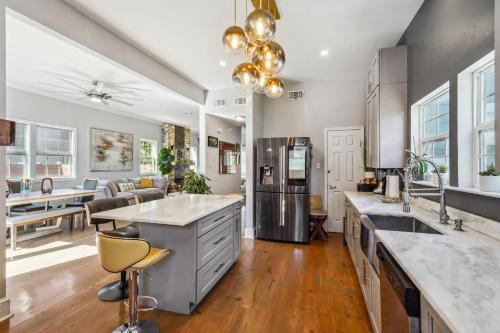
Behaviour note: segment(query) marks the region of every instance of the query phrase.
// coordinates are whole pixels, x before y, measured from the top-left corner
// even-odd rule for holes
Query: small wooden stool
[[[313,240],[319,235],[323,241],[328,241],[328,235],[324,227],[325,222],[327,221],[328,215],[327,211],[322,210],[322,203],[321,196],[317,195],[310,195],[310,208],[309,217],[311,225],[311,229],[310,240]]]

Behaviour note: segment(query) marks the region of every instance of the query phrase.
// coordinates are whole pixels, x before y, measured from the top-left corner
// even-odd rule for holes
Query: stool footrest
[[[150,311],[154,310],[158,308],[159,304],[156,298],[150,296],[146,296],[140,295],[138,296],[137,297],[137,311],[141,312]],[[128,299],[127,299],[124,302],[128,308],[129,304]]]

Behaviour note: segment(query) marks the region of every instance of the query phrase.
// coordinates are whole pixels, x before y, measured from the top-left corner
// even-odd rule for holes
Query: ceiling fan
[[[77,100],[83,100],[87,99],[95,103],[100,103],[104,105],[108,105],[111,103],[109,102],[122,104],[127,106],[131,106],[135,105],[122,99],[139,101],[143,101],[143,99],[124,95],[112,95],[108,92],[104,91],[104,83],[96,80],[92,81],[92,87],[88,88],[83,87],[79,84],[70,81],[64,78],[57,78],[61,81],[71,86],[72,87],[63,86],[39,81],[38,83],[42,85],[54,88],[63,89],[63,91],[57,90],[44,90],[51,93],[75,95],[82,95],[82,97]],[[135,94],[134,90],[122,90],[121,93]]]

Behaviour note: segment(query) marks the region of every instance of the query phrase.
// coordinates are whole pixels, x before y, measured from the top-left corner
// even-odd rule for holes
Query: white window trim
[[[478,108],[476,96],[477,92],[477,73],[485,69],[494,64],[495,56],[494,50],[466,69],[458,75],[458,103],[457,108],[458,110],[457,139],[460,144],[458,151],[458,188],[478,188],[478,183],[479,179],[478,175],[479,163],[478,155],[479,149],[479,131],[487,129],[494,129],[494,121],[487,123],[478,125]]]
[[[449,82],[446,82],[423,98],[412,105],[411,110],[411,149],[418,154],[423,154],[428,142],[440,140],[448,138],[447,157],[449,161],[449,153],[450,149],[449,144],[449,132],[430,137],[424,138],[424,114],[423,110],[426,104],[435,99],[449,92]]]
[[[31,122],[22,120],[15,118],[9,118],[7,119],[27,126],[27,134],[25,139],[26,151],[26,164],[27,162],[25,174],[24,173],[23,178],[30,177],[32,168],[31,165],[31,139],[32,135],[31,134]],[[18,178],[6,178],[9,179],[20,179]],[[7,155],[7,151],[5,154]]]
[[[150,176],[157,175],[158,173],[158,169],[157,158],[155,155],[159,154],[158,153],[158,141],[153,139],[144,138],[140,138],[139,141],[139,175],[142,176]],[[152,153],[153,157],[155,160],[155,168],[154,172],[148,173],[141,173],[141,149],[140,145],[142,140],[152,142],[154,148]]]
[[[28,126],[28,132],[27,139],[28,145],[27,149],[28,163],[28,170],[25,176],[35,181],[39,181],[44,179],[36,176],[36,147],[35,149],[36,141],[36,126],[48,127],[58,129],[68,130],[72,131],[72,158],[73,162],[71,176],[67,177],[58,177],[52,176],[50,177],[56,181],[72,180],[77,179],[78,169],[77,170],[78,160],[77,158],[78,154],[77,147],[78,129],[74,127],[70,127],[62,125],[49,123],[31,121],[14,118],[8,118],[10,120],[24,124]]]

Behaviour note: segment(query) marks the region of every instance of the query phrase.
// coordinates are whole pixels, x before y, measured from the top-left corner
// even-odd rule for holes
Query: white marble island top
[[[464,232],[454,231],[452,225],[439,225],[438,215],[413,205],[410,214],[443,233],[443,235],[411,233],[382,230],[377,230],[376,235],[391,253],[402,268],[412,280],[423,295],[453,332],[476,333],[500,332],[498,313],[500,309],[500,242],[472,229],[479,223],[484,224],[497,222],[464,220]],[[374,194],[346,192],[346,196],[360,213],[370,213],[394,215],[409,215],[402,212],[402,203],[384,204]]]
[[[201,218],[211,214],[242,200],[240,196],[208,195],[183,194],[177,196],[130,206],[92,214],[92,218],[99,218],[135,222],[161,224],[177,226],[185,226]]]

